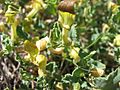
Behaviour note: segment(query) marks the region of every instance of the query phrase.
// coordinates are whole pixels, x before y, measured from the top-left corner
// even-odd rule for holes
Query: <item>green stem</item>
[[[11,39],[14,43],[16,41],[17,37],[17,31],[16,33],[17,24],[15,23],[14,22],[11,26]]]
[[[97,38],[96,40],[91,43],[91,44],[86,47],[87,50],[89,48],[98,42],[103,36],[104,34],[105,36],[105,33],[101,33]]]

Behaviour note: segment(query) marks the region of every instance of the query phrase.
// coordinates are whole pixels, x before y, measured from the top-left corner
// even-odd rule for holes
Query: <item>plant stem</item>
[[[14,43],[16,41],[17,35],[16,29],[17,25],[16,22],[12,24],[11,27],[11,39]]]

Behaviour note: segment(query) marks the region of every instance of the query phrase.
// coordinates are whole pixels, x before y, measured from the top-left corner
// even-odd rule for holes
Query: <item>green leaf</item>
[[[94,65],[90,68],[99,68],[104,70],[106,68],[105,64],[104,64],[99,61],[95,60],[91,60],[90,63],[90,64]]]
[[[58,5],[56,5],[58,1],[59,0],[45,0],[46,4],[47,2],[47,7],[45,11],[46,15],[56,15],[57,9],[56,10],[57,6]]]
[[[120,4],[120,0],[116,0],[118,4]]]
[[[58,22],[56,22],[55,24],[54,22],[53,28],[50,32],[50,44],[49,42],[50,46],[51,46],[55,48],[58,46],[60,46],[62,43],[62,39],[61,30],[60,26]]]
[[[83,58],[84,60],[89,59],[97,52],[95,51],[91,51],[90,54],[89,54]]]
[[[30,1],[28,0],[20,0],[19,3],[22,7],[23,6]]]
[[[35,28],[40,30],[45,29],[45,25],[43,21],[38,18],[37,17],[36,23],[34,25]]]
[[[77,32],[74,24],[71,28],[70,32],[70,36],[73,40],[77,40]]]
[[[89,48],[98,42],[105,34],[106,33],[101,33],[93,42],[86,47],[87,48]]]
[[[46,14],[51,15],[56,15],[56,5],[53,4],[49,4],[47,7],[47,9],[45,11]]]
[[[120,24],[120,12],[119,12],[113,17],[113,21],[119,24]]]
[[[72,82],[72,78],[73,78],[71,74],[66,74],[62,79],[63,83],[67,83],[67,84],[71,82]]]
[[[120,89],[120,87],[118,87],[118,84],[120,82],[120,67],[118,68],[115,71],[109,74],[107,77],[100,77],[100,78],[98,78],[95,80],[95,84],[96,84],[97,88],[103,89],[102,90],[119,90]],[[118,88],[119,88],[119,89]]]
[[[46,66],[46,71],[47,69],[50,73],[55,74],[57,71],[58,66],[57,66],[55,62],[49,62]]]
[[[13,45],[11,40],[9,36],[3,33],[2,34],[1,39],[2,43],[1,41],[2,45],[2,49],[6,52],[4,53],[10,53],[13,49]]]
[[[83,69],[82,71],[81,68],[78,67],[76,68],[75,69],[72,73],[73,77],[83,77],[84,75]]]
[[[54,4],[58,4],[56,3],[60,0],[45,0],[46,3]]]
[[[25,39],[23,40],[29,39],[29,35],[25,32],[22,30],[22,26],[17,26],[17,34],[20,38]]]

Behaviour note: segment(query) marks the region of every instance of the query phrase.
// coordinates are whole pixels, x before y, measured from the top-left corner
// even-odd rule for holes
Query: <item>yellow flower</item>
[[[29,41],[30,40],[25,40],[24,45],[24,50],[32,56],[39,54],[38,53],[38,49],[35,44]]]
[[[38,66],[38,72],[39,76],[45,76],[46,65],[47,63],[47,58],[43,55],[38,55],[37,54],[36,59],[34,63],[34,64]]]
[[[69,34],[69,32],[70,28],[73,23],[75,18],[75,14],[74,14],[67,12],[59,11],[59,15],[58,22],[59,20],[61,27],[62,25],[62,40],[63,44],[67,45],[71,45],[71,41],[68,34]]]
[[[9,24],[11,25],[11,38],[12,42],[13,42],[17,41],[17,37],[18,38],[16,29],[18,24],[19,24],[19,18],[16,18],[16,15],[20,12],[21,8],[22,7],[18,7],[17,5],[8,5],[8,6],[7,10],[5,14],[6,20],[8,23]]]
[[[13,42],[17,41],[17,37],[18,38],[16,29],[18,24],[17,25],[17,20],[15,20],[13,24],[11,26],[11,39]]]
[[[36,45],[40,52],[41,51],[43,50],[46,49],[47,45],[47,43],[49,39],[50,38],[46,37],[41,39],[37,41],[36,40]]]
[[[115,3],[111,1],[109,1],[108,4],[108,10],[111,9],[112,9],[113,14],[114,13],[118,10],[119,7],[120,6]]]
[[[114,40],[113,43],[115,46],[120,46],[120,35],[118,35],[120,34],[116,35]]]
[[[38,75],[41,77],[47,76],[46,75],[42,69],[38,68]]]
[[[76,63],[80,61],[79,52],[80,48],[76,47],[73,47],[70,51],[69,56],[70,54],[71,59],[72,57],[75,63]]]
[[[28,13],[27,18],[31,18],[40,10],[44,10],[46,8],[46,4],[42,1],[44,0],[34,0],[31,2],[32,6],[32,10]]]
[[[38,68],[45,69],[47,62],[47,58],[43,55],[37,55],[36,58],[36,65],[40,67]]]
[[[71,45],[71,41],[68,34],[69,34],[69,31],[71,27],[74,22],[75,18],[74,6],[77,2],[77,0],[73,0],[69,1],[70,0],[63,0],[65,1],[61,1],[58,6],[58,11],[59,9],[58,13],[59,17],[58,15],[58,21],[60,24],[62,28],[62,43],[69,46]]]
[[[62,26],[67,29],[69,30],[75,19],[75,14],[72,14],[68,12],[59,11],[59,16],[58,21],[60,22],[61,26]]]

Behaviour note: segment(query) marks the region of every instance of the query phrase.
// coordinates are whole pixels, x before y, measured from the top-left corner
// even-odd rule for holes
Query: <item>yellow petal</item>
[[[79,62],[80,58],[79,55],[79,51],[80,49],[76,47],[75,47],[71,49],[69,54],[72,59],[73,57],[73,59],[76,63]]]
[[[114,40],[113,43],[115,46],[120,46],[120,35],[119,34],[117,35],[116,36]]]
[[[47,63],[47,58],[43,55],[37,55],[36,60],[37,61],[33,64],[36,64],[38,67],[38,73],[40,77],[45,76],[46,65]]]
[[[37,53],[38,55],[38,50],[35,44],[27,40],[25,40],[24,45],[24,50],[27,52],[32,56],[36,55]]]
[[[69,30],[75,19],[75,15],[68,12],[65,12],[59,11],[59,16],[58,20],[63,27]]]
[[[44,70],[46,69],[47,59],[44,55],[37,55],[35,64],[41,69]]]
[[[44,37],[46,38],[42,38],[41,40],[36,41],[36,45],[39,50],[40,51],[44,50],[45,48],[46,50],[47,44],[48,39],[47,41],[48,37]]]
[[[42,77],[46,76],[45,72],[41,69],[39,67],[38,69],[38,74],[41,78]]]

